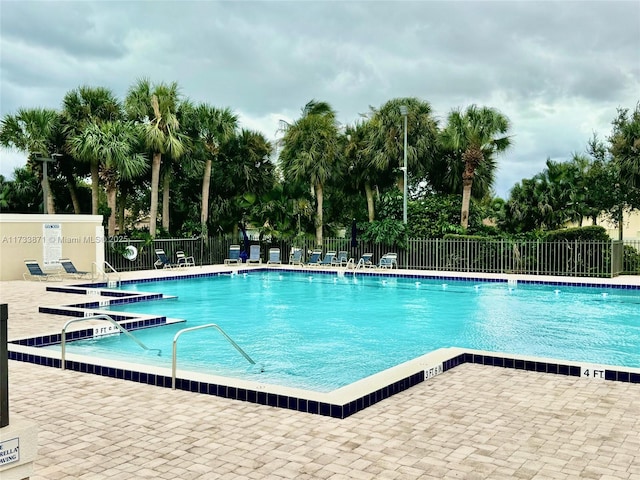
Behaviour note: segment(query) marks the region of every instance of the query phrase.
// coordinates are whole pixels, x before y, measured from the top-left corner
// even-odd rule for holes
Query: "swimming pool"
[[[135,336],[152,348],[161,348],[162,357],[146,354],[123,335],[68,343],[69,352],[85,355],[102,356],[166,367],[171,365],[171,342],[177,330],[207,323],[217,323],[258,363],[257,367],[249,365],[221,336],[212,331],[202,331],[179,340],[178,355],[180,369],[246,379],[323,392],[328,392],[440,348],[453,347],[640,368],[640,291],[601,287],[590,288],[561,285],[510,285],[506,282],[485,282],[347,274],[342,276],[326,272],[303,272],[258,271],[245,274],[129,284],[122,288],[132,291],[161,292],[178,298],[114,306],[112,310],[151,313],[184,319],[184,323],[136,331]]]

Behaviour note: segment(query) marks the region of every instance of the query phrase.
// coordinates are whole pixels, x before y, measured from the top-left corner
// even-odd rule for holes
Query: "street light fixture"
[[[50,156],[53,158],[41,157],[36,157],[35,160],[43,162],[43,214],[48,214],[48,203],[47,201],[49,192],[48,169],[47,167],[48,163],[57,161],[57,157],[63,156],[61,155],[63,154],[55,153]]]
[[[404,165],[402,169],[404,174],[403,181],[403,222],[406,226],[407,222],[407,183],[408,179],[407,158],[407,121],[408,109],[406,105],[402,105],[399,107],[401,115],[404,117]]]

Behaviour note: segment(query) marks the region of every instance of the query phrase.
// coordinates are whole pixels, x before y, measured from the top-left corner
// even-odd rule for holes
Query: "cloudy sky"
[[[495,192],[505,198],[513,184],[542,170],[546,159],[565,160],[574,152],[581,152],[594,131],[606,138],[618,107],[633,108],[640,99],[640,1],[630,1],[341,1],[80,1],[1,0],[0,5],[0,115],[10,114],[22,107],[60,107],[64,93],[83,84],[108,87],[122,99],[134,81],[145,76],[156,82],[178,82],[185,97],[234,110],[240,115],[242,127],[260,130],[269,138],[275,138],[279,119],[297,119],[303,105],[311,99],[327,101],[335,108],[343,125],[354,122],[360,114],[395,97],[416,96],[431,103],[442,124],[451,109],[475,104],[495,107],[512,121],[513,148],[500,158]],[[25,155],[3,149],[0,173],[9,177],[15,167],[25,164]]]

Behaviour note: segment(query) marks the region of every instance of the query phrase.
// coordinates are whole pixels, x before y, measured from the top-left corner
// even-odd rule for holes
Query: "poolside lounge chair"
[[[346,266],[348,263],[348,252],[346,251],[338,251],[338,252],[332,263],[335,266]]]
[[[239,259],[240,251],[240,245],[231,245],[229,248],[229,258],[228,258],[224,260],[224,264],[239,264],[240,262],[240,257]]]
[[[309,258],[309,260],[307,263],[308,266],[317,266],[320,264],[322,255],[322,251],[320,250],[314,250]]]
[[[250,253],[248,258],[247,259],[247,263],[256,263],[260,264],[262,263],[262,259],[260,255],[260,246],[258,245],[251,245],[250,248]]]
[[[280,252],[280,248],[271,248],[269,251],[269,259],[266,264],[281,264]]]
[[[323,260],[318,264],[321,266],[332,266],[336,257],[336,251],[328,251],[325,256]]]
[[[40,266],[36,260],[25,260],[24,262],[28,270],[28,272],[23,273],[23,278],[27,280],[52,281],[61,281],[62,277],[57,273],[46,273],[42,270]]]
[[[179,267],[184,267],[195,266],[195,261],[193,256],[186,256],[184,252],[185,251],[176,251],[177,265]]]
[[[70,277],[79,279],[84,278],[86,279],[91,278],[91,272],[87,271],[78,271],[73,263],[70,259],[65,258],[61,258],[59,261],[64,269],[66,275]]]
[[[359,268],[372,268],[376,266],[374,265],[372,261],[373,253],[363,253],[356,266],[357,270]]]
[[[292,265],[301,265],[303,264],[302,257],[302,249],[293,247],[291,250],[289,258],[289,264]]]
[[[387,253],[380,258],[379,267],[380,268],[398,268],[397,261],[397,253]]]
[[[159,268],[172,268],[174,265],[171,263],[163,249],[156,249],[155,252],[157,256],[157,260],[154,264],[154,268],[158,269]]]

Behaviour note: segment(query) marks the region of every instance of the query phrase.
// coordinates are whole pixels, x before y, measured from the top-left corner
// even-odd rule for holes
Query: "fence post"
[[[7,426],[9,423],[9,403],[8,380],[8,348],[7,344],[8,340],[8,304],[0,304],[0,428]]]

